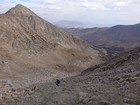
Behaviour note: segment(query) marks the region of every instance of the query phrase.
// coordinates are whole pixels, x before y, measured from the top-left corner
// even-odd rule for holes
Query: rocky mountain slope
[[[104,48],[106,49],[111,53],[121,52],[132,49],[133,48],[138,47],[140,44],[140,24],[137,24],[133,25],[119,25],[108,28],[95,28],[79,29],[77,28],[73,29],[75,28],[69,29],[65,29],[65,31],[72,33],[72,34],[80,36],[82,38],[88,42],[92,45],[96,46],[100,48]]]
[[[88,67],[92,64],[97,64],[101,62],[102,62],[100,52],[97,50],[90,48],[90,46],[82,40],[69,34],[58,28],[49,23],[38,16],[33,12],[27,8],[19,4],[5,13],[0,15],[0,70],[0,77],[8,77],[6,76],[18,77],[40,73],[39,71],[42,70],[50,70],[48,74],[53,75],[57,75],[54,73],[50,73],[55,71],[56,73],[60,71],[67,72],[77,72],[83,68],[83,69]]]
[[[61,79],[61,83],[59,87],[58,88],[55,84],[53,80],[49,83],[34,85],[31,87],[16,89],[12,89],[7,92],[0,102],[1,102],[1,105],[8,105],[10,102],[10,105],[63,105],[139,105],[140,103],[140,89],[139,91],[140,85],[140,47],[132,50],[128,52],[124,53],[119,56],[115,57],[106,63],[94,66],[82,72],[80,75],[67,78]]]

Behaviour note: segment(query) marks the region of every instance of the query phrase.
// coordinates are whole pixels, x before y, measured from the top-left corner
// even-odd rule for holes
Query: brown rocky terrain
[[[28,8],[24,6],[19,4],[8,11],[4,14],[0,14],[0,99],[4,99],[4,97],[15,97],[22,92],[14,90],[16,89],[22,88],[30,86],[34,84],[50,82],[54,78],[62,78],[74,75],[80,72],[91,65],[99,64],[99,63],[103,62],[101,58],[102,54],[97,50],[90,47],[87,43],[80,39],[71,35],[60,29],[54,26],[50,23],[44,20],[38,16]],[[33,91],[37,89],[33,89]],[[25,92],[23,89],[23,93]]]
[[[128,52],[126,52],[115,57],[104,63],[98,64],[102,62],[101,57],[102,53],[98,50],[90,48],[85,42],[78,38],[74,37],[58,28],[43,20],[31,11],[25,7],[21,5],[17,5],[17,6],[8,11],[7,13],[0,15],[0,81],[0,105],[140,105],[140,63],[140,47],[134,49]],[[54,82],[57,77],[61,80],[60,86],[56,86]],[[93,66],[83,71],[83,70],[91,65]],[[82,71],[82,73],[77,75],[76,74]]]
[[[99,51],[91,48],[90,47],[89,45],[80,39],[69,34],[54,26],[48,22],[44,20],[38,16],[33,12],[27,8],[19,4],[5,13],[0,15],[0,70],[0,77],[11,76],[19,77],[29,74],[27,75],[32,75],[32,73],[36,74],[39,71],[44,69],[45,70],[51,70],[47,72],[59,72],[56,70],[67,72],[74,72],[72,71],[79,72],[77,71],[88,67],[92,64],[97,64],[101,62],[102,62]]]
[[[22,88],[18,89],[10,89],[6,92],[5,92],[4,96],[1,101],[1,105],[54,105],[140,105],[140,89],[139,91],[140,85],[140,48],[136,48],[128,52],[124,53],[119,56],[113,58],[107,62],[105,63],[94,66],[84,71],[79,75],[62,79],[59,87],[55,85],[54,81],[50,81],[49,83],[45,83],[31,86],[31,87]]]

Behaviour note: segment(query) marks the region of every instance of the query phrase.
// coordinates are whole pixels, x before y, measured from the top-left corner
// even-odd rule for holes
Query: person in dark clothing
[[[60,83],[60,80],[56,79],[55,83],[58,87]]]

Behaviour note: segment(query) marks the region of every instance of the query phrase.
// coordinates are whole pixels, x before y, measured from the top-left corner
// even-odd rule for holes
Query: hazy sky
[[[5,12],[9,9],[17,4],[22,4],[26,6],[42,17],[51,22],[53,22],[61,20],[65,20],[78,21],[86,23],[99,24],[107,25],[114,24],[131,24],[140,23],[140,0],[0,0],[0,13],[4,13]]]

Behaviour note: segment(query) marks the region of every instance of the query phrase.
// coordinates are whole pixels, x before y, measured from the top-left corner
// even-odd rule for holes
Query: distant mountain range
[[[80,28],[81,26],[81,28],[86,26],[87,25],[81,22],[73,21],[61,20],[63,21],[54,22],[53,24],[61,28]]]
[[[66,31],[73,34],[74,35],[80,36],[82,38],[88,42],[92,45],[102,48],[104,48],[108,49],[109,52],[120,52],[131,49],[140,45],[140,24],[136,24],[134,25],[117,25],[112,27],[96,28],[77,28],[63,29]]]
[[[86,23],[75,21],[61,20],[63,21],[54,22],[53,24],[58,27],[63,28],[85,28],[98,27],[102,27],[105,25],[100,24]],[[109,25],[108,25],[106,26],[111,26]]]

